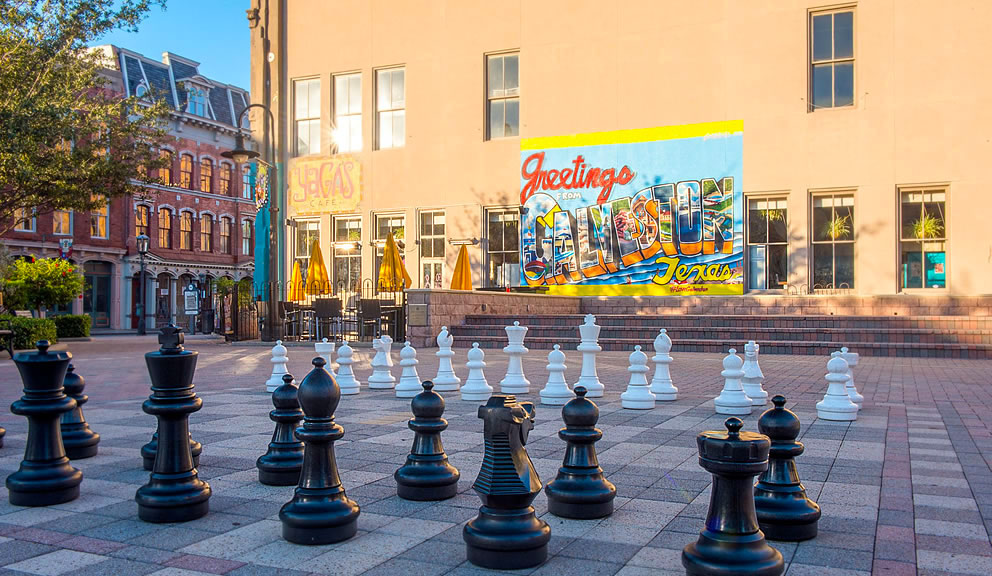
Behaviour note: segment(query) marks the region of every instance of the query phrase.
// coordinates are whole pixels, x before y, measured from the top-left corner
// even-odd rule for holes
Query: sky
[[[200,62],[200,73],[208,78],[249,90],[250,70],[250,31],[245,12],[250,6],[250,0],[167,0],[165,9],[153,6],[135,34],[119,30],[111,32],[92,44],[96,45],[114,44],[159,61],[162,53],[167,51]]]

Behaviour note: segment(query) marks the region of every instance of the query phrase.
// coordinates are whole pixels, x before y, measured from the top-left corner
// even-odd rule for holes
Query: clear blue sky
[[[201,63],[199,72],[211,79],[249,89],[250,69],[250,32],[245,12],[250,6],[250,0],[166,0],[166,8],[153,7],[139,27],[139,32],[133,34],[117,30],[103,37],[93,44],[114,44],[142,54],[159,61],[162,53],[168,51]]]

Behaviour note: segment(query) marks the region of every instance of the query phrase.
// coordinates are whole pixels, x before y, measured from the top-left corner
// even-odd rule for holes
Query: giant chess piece
[[[333,444],[344,436],[344,429],[334,421],[334,413],[340,400],[340,390],[334,379],[325,369],[323,358],[313,358],[313,368],[299,386],[298,398],[304,413],[304,424],[296,430],[296,435],[305,445],[302,471],[293,499],[282,507],[279,514],[284,539],[294,543],[309,545],[326,544],[341,541],[355,536],[360,507],[347,497],[339,476]]]
[[[76,401],[76,407],[62,415],[60,425],[63,444],[67,456],[72,460],[88,458],[97,455],[100,436],[91,430],[83,415],[82,406],[88,401],[88,397],[83,392],[85,385],[83,377],[75,373],[74,366],[70,363],[67,370],[63,385],[65,393]]]
[[[422,389],[420,377],[416,367],[418,363],[416,349],[412,347],[408,340],[400,352],[400,365],[402,369],[400,378],[395,390],[396,397],[401,398],[412,398],[418,395]]]
[[[850,399],[845,386],[847,379],[848,364],[841,355],[840,351],[831,354],[831,358],[827,364],[828,373],[825,377],[828,383],[828,389],[823,399],[816,404],[817,416],[821,419],[831,421],[856,421],[859,407]]]
[[[4,447],[3,446],[3,442],[6,431],[3,427],[0,427],[0,448]]]
[[[190,447],[189,415],[202,407],[202,401],[194,392],[193,380],[198,356],[198,352],[183,350],[184,334],[172,324],[161,330],[159,337],[160,350],[144,354],[152,385],[152,393],[142,406],[143,411],[158,418],[158,448],[149,482],[137,490],[135,497],[138,507],[139,518],[147,522],[162,523],[182,522],[199,518],[208,513],[211,490],[207,483],[199,479]]]
[[[500,392],[506,394],[529,394],[530,381],[524,375],[522,363],[522,357],[530,351],[523,344],[528,328],[520,325],[519,321],[514,321],[513,325],[504,327],[508,341],[508,345],[502,349],[508,357],[508,365],[506,375],[500,383]]]
[[[670,372],[670,364],[674,361],[670,354],[672,343],[666,329],[661,328],[653,343],[655,354],[652,359],[655,364],[655,372],[650,384],[650,391],[655,394],[658,401],[676,401],[678,390],[673,384]]]
[[[846,373],[847,379],[845,387],[852,402],[856,404],[860,410],[862,407],[864,399],[863,395],[859,393],[855,385],[853,375],[853,368],[859,363],[859,354],[855,352],[850,352],[847,347],[841,347],[841,356],[848,364],[848,369]]]
[[[744,373],[742,369],[743,363],[740,357],[736,355],[736,349],[731,348],[723,361],[723,370],[720,375],[726,380],[724,386],[719,396],[714,399],[715,410],[717,414],[734,415],[749,415],[752,410],[752,402],[743,389],[742,380]]]
[[[62,415],[74,409],[76,405],[75,399],[64,395],[63,382],[71,356],[69,352],[49,351],[50,342],[43,340],[36,343],[37,351],[14,354],[13,360],[17,367],[23,384],[23,396],[12,404],[10,409],[13,414],[25,416],[28,421],[28,431],[24,457],[17,471],[9,475],[6,480],[10,504],[18,506],[44,506],[63,503],[76,499],[79,495],[79,486],[82,480],[82,472],[72,467],[64,449],[59,422]]]
[[[408,421],[409,428],[415,432],[411,452],[407,458],[405,465],[396,470],[394,477],[397,484],[397,496],[408,500],[425,501],[436,501],[454,497],[458,491],[459,471],[449,464],[442,443],[441,434],[448,426],[447,421],[442,417],[445,405],[443,398],[432,390],[433,383],[425,380],[422,384],[422,392],[414,397],[411,403],[411,410],[414,417]]]
[[[337,350],[337,358],[338,370],[336,375],[336,379],[342,395],[354,395],[360,393],[360,383],[355,376],[352,366],[354,361],[353,357],[354,351],[349,345],[347,341],[343,341],[341,346]]]
[[[621,407],[627,409],[651,409],[655,408],[656,397],[650,390],[646,374],[649,370],[647,366],[647,356],[641,350],[641,346],[636,344],[634,352],[629,355],[629,362],[628,371],[630,375],[626,391],[621,394]]]
[[[753,491],[754,477],[767,469],[770,441],[766,436],[741,430],[743,423],[740,419],[734,417],[726,419],[727,432],[707,431],[696,435],[700,466],[712,474],[713,480],[709,508],[704,527],[696,541],[684,547],[682,557],[687,576],[781,576],[785,568],[781,553],[768,545],[757,521]]]
[[[768,393],[763,389],[762,384],[764,377],[758,362],[758,352],[759,346],[755,341],[751,340],[745,344],[745,358],[743,368],[743,376],[741,380],[745,394],[750,398],[753,406],[762,406],[767,404]]]
[[[535,407],[531,402],[518,403],[513,395],[493,395],[484,406],[479,406],[478,415],[484,422],[485,453],[481,469],[473,487],[483,502],[478,515],[464,526],[463,535],[467,548],[467,558],[471,563],[486,568],[501,570],[511,570],[536,566],[547,559],[547,545],[550,539],[550,526],[536,516],[532,503],[541,490],[542,484],[525,447],[529,432],[534,426]]]
[[[271,356],[272,370],[271,375],[265,383],[267,393],[272,392],[282,384],[282,376],[288,372],[287,366],[288,360],[288,350],[283,344],[281,340],[277,340],[276,344],[271,350]]]
[[[328,338],[323,338],[321,342],[315,342],[314,344],[315,354],[323,358],[328,371],[335,377],[335,373],[333,369],[333,356],[335,349],[335,343],[328,340]]]
[[[548,511],[557,516],[576,519],[602,518],[613,513],[616,487],[606,479],[599,465],[595,445],[603,436],[603,432],[595,427],[599,416],[599,410],[596,404],[586,398],[587,392],[583,386],[576,386],[574,390],[577,397],[568,402],[562,409],[562,417],[566,427],[559,430],[558,436],[567,443],[565,456],[556,478],[544,488],[548,498]]]
[[[579,328],[581,342],[576,348],[582,355],[582,360],[580,376],[575,386],[583,386],[587,391],[587,396],[591,398],[602,397],[605,389],[599,378],[596,363],[596,356],[602,349],[598,342],[601,327],[595,324],[595,316],[587,313],[584,318],[584,323]]]
[[[443,326],[436,339],[439,349],[435,354],[438,359],[438,367],[437,374],[433,381],[435,392],[450,391],[458,391],[462,382],[453,371],[452,358],[455,354],[452,349],[453,342],[453,338],[448,331],[447,326]]]
[[[266,453],[258,458],[256,462],[259,482],[267,485],[286,486],[298,484],[303,461],[304,444],[294,436],[295,429],[303,418],[298,399],[298,390],[291,373],[283,374],[283,384],[272,393],[272,401],[274,408],[269,414],[270,419],[276,423],[274,431]]]
[[[547,405],[563,405],[575,397],[573,392],[569,387],[565,379],[564,374],[566,367],[565,362],[566,358],[559,345],[555,344],[553,349],[548,355],[548,363],[546,367],[548,371],[548,379],[544,388],[540,391],[541,403]]]
[[[486,364],[484,360],[485,354],[483,350],[479,348],[477,341],[467,353],[468,360],[465,366],[470,370],[464,385],[461,388],[461,399],[464,401],[472,401],[474,402],[487,400],[493,394],[493,389],[488,383],[484,371]]]
[[[390,354],[392,342],[390,336],[383,336],[373,341],[373,348],[377,351],[371,361],[373,372],[368,381],[369,389],[391,389],[395,386],[396,379],[391,373],[391,368],[393,364]]]
[[[759,432],[768,436],[771,441],[768,469],[762,473],[754,489],[754,498],[759,526],[767,538],[772,540],[795,541],[807,540],[817,536],[817,524],[821,514],[819,506],[808,498],[800,479],[794,458],[802,454],[804,450],[803,444],[797,441],[801,426],[799,418],[792,412],[784,408],[786,401],[785,396],[777,395],[771,399],[775,407],[763,413],[758,420]]]

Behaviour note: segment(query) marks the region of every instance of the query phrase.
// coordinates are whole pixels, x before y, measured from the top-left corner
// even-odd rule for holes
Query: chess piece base
[[[642,410],[653,409],[655,406],[655,398],[641,399],[625,399],[621,398],[621,408]]]
[[[368,382],[368,387],[371,389],[393,389],[395,384],[394,381],[375,381],[370,378]]]
[[[548,504],[548,511],[555,516],[572,519],[593,519],[606,517],[612,514],[614,510],[614,503],[612,499],[606,502],[596,503],[588,503],[580,502],[572,503],[549,499]]]
[[[722,405],[715,405],[715,410],[717,414],[732,415],[749,415],[752,411],[752,406],[750,403],[746,406]]]
[[[397,398],[412,398],[419,394],[421,390],[418,385],[418,388],[414,390],[402,390],[397,388],[395,394]]]
[[[145,485],[138,489],[135,499],[138,504],[139,518],[145,522],[156,523],[171,523],[184,522],[200,518],[208,513],[211,490],[207,484],[198,478],[191,482],[184,482],[178,485],[171,483],[158,483]]]
[[[802,541],[812,539],[818,535],[818,523],[821,513],[818,507],[814,508],[806,507],[797,514],[795,510],[790,510],[784,514],[773,514],[765,507],[758,509],[758,520],[762,531],[765,535],[766,539],[778,541]],[[762,506],[756,498],[756,506]]]
[[[503,384],[501,381],[500,386],[500,394],[510,394],[514,395],[529,394],[529,385],[513,384]],[[437,386],[435,385],[435,390],[437,390]]]
[[[258,458],[256,462],[258,473],[259,482],[266,485],[283,486],[294,486],[298,484],[303,462],[303,450],[302,446],[296,449],[291,447],[283,453],[268,453]]]
[[[852,403],[850,408],[836,408],[828,406],[820,406],[824,402],[819,402],[816,407],[818,419],[833,421],[857,421],[857,406]]]
[[[97,455],[98,451],[98,443],[99,437],[97,437],[96,441],[89,445],[75,446],[65,445],[66,456],[72,460],[76,460],[89,458]]]
[[[148,471],[153,470],[157,450],[158,438],[157,431],[152,440],[141,448],[141,455],[143,459],[143,468]],[[199,458],[202,451],[202,445],[190,438],[190,446],[193,459],[193,468],[199,468]]]
[[[293,486],[298,484],[300,475],[300,469],[294,470],[265,470],[259,467],[258,472],[258,478],[259,482],[266,485],[279,486]]]
[[[433,380],[434,386],[433,390],[436,392],[443,392],[458,391],[460,388],[460,381],[456,381],[440,380],[437,379]]]
[[[10,504],[18,506],[27,506],[31,507],[46,506],[68,502],[78,498],[80,491],[79,486],[82,480],[82,472],[72,467],[67,458],[53,465],[47,464],[43,466],[23,461],[20,469],[9,476],[6,481]]]
[[[340,389],[342,395],[356,395],[360,393],[360,386],[355,386],[353,387],[341,387]]]
[[[63,444],[67,457],[71,460],[83,459],[95,456],[98,452],[98,446],[100,439],[100,435],[93,432],[85,422],[61,425],[61,429],[63,440]]]
[[[677,400],[677,392],[654,392],[656,396],[656,401],[665,401],[663,402],[673,401]]]
[[[447,486],[424,486],[422,487],[397,484],[397,495],[405,500],[420,501],[433,501],[446,500],[452,498],[458,494],[458,486],[457,481]]]
[[[551,528],[544,521],[537,518],[533,506],[520,509],[500,510],[482,506],[479,515],[467,523],[463,530],[463,537],[467,546],[467,558],[472,564],[489,569],[510,570],[526,568],[536,566],[544,562],[548,554],[547,545],[550,539]]]
[[[486,391],[476,392],[466,392],[464,388],[462,388],[461,393],[461,399],[464,401],[484,401],[488,400],[492,393],[491,391],[487,392]]]
[[[328,500],[315,493],[313,500],[295,499],[282,507],[279,514],[282,525],[282,535],[285,540],[302,545],[318,545],[339,542],[353,537],[357,531],[358,505],[346,498]],[[296,498],[307,498],[307,490],[298,488]]]
[[[573,389],[581,385],[587,389],[586,398],[596,398],[603,397],[605,387],[598,379],[592,378],[584,379],[580,377],[579,381],[573,386]]]
[[[688,576],[780,576],[785,570],[784,561],[780,552],[769,546],[760,530],[752,534],[736,535],[719,534],[706,530],[700,536],[697,542],[691,543],[683,549],[682,562]]]
[[[457,495],[460,473],[448,463],[446,457],[442,454],[443,461],[439,458],[421,456],[419,461],[409,462],[394,472],[394,478],[397,484],[397,495],[404,499],[418,501],[436,501],[449,499]]]
[[[562,406],[566,404],[575,397],[574,393],[570,390],[567,390],[567,395],[565,395],[564,391],[558,394],[553,393],[549,393],[542,391],[540,394],[541,400],[541,404],[546,405]]]

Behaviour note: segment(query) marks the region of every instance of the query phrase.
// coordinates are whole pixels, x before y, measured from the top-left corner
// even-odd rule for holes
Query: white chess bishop
[[[749,415],[752,410],[752,401],[744,391],[741,379],[744,374],[742,369],[743,361],[736,353],[736,349],[731,348],[723,361],[723,370],[720,375],[726,380],[722,392],[714,401],[716,413],[728,415]]]
[[[742,387],[754,406],[762,406],[767,404],[768,394],[763,388],[762,384],[764,377],[758,362],[758,354],[759,346],[755,341],[751,340],[745,344],[745,359],[743,367]]]
[[[582,355],[582,360],[580,376],[575,386],[584,386],[587,391],[586,397],[602,397],[605,389],[599,378],[596,363],[596,356],[602,349],[598,342],[601,327],[595,324],[595,316],[587,313],[584,318],[584,322],[579,328],[581,342],[576,348]]]
[[[276,344],[271,350],[271,355],[272,371],[271,375],[265,384],[267,392],[271,393],[278,387],[282,385],[282,376],[287,373],[288,353],[287,349],[283,344],[281,340],[277,340]]]
[[[352,395],[360,393],[360,383],[355,376],[352,367],[354,350],[349,346],[347,341],[343,341],[341,346],[337,350],[337,359],[338,369],[336,379],[342,395]]]
[[[377,350],[371,362],[373,372],[368,381],[370,389],[391,389],[395,386],[396,379],[391,373],[391,368],[393,365],[390,355],[392,340],[389,336],[383,336],[373,341],[373,349]]]
[[[845,386],[851,401],[855,403],[860,410],[862,407],[864,399],[863,395],[859,393],[855,385],[853,375],[853,368],[859,363],[859,354],[855,352],[850,352],[847,347],[841,347],[841,356],[848,364],[848,369],[846,374],[848,378]]]
[[[520,325],[519,321],[514,321],[513,325],[504,327],[508,340],[508,345],[502,349],[508,357],[508,365],[506,375],[500,383],[500,393],[517,395],[529,393],[530,383],[524,375],[522,363],[522,357],[529,351],[523,344],[528,328]]]
[[[673,384],[670,372],[670,364],[674,361],[670,354],[672,343],[666,329],[661,328],[653,343],[655,354],[652,359],[655,364],[655,372],[650,385],[650,391],[655,394],[658,401],[673,401],[677,399],[678,390]]]
[[[416,367],[418,363],[416,350],[411,345],[408,340],[400,352],[400,365],[402,369],[400,378],[395,390],[396,397],[405,398],[411,398],[423,391],[422,384]]]
[[[448,331],[447,326],[443,326],[441,331],[437,336],[436,341],[439,349],[435,354],[438,359],[438,367],[437,374],[433,381],[435,392],[456,391],[460,389],[461,381],[454,372],[452,362],[452,358],[455,354],[452,349],[453,341],[453,337]]]
[[[827,391],[823,399],[816,404],[817,416],[821,419],[831,421],[853,421],[857,419],[858,409],[857,405],[851,401],[846,389],[848,365],[842,356],[841,352],[837,351],[831,354],[831,358],[827,364],[828,372],[825,377],[828,383]]]
[[[548,363],[546,367],[549,373],[547,382],[544,388],[540,391],[541,403],[547,405],[564,405],[570,400],[575,397],[573,391],[569,388],[564,376],[566,368],[565,362],[566,356],[560,349],[559,345],[555,344],[553,349],[548,356]]]
[[[634,351],[629,356],[629,362],[628,371],[630,375],[626,391],[621,394],[621,408],[644,410],[655,408],[656,396],[650,390],[646,375],[649,370],[647,365],[648,359],[646,354],[641,351],[641,345],[636,345]]]
[[[469,370],[468,376],[464,384],[461,388],[461,399],[465,401],[487,401],[493,392],[493,388],[488,383],[485,376],[484,369],[486,365],[484,360],[485,354],[483,350],[479,348],[479,344],[476,341],[468,352],[466,365]]]

